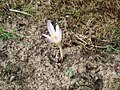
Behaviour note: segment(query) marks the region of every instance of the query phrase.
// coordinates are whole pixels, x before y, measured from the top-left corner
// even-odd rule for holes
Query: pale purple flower
[[[51,22],[52,21],[48,20],[47,23],[48,30],[50,34],[50,36],[45,34],[42,35],[45,36],[47,39],[48,40],[53,43],[58,43],[56,44],[61,43],[62,36],[62,32],[61,29],[60,29],[58,24],[56,24],[56,28],[54,30],[54,27]]]
[[[45,34],[42,35],[48,39],[46,40],[48,40],[53,43],[56,43],[58,46],[60,50],[61,57],[63,60],[63,52],[61,42],[62,37],[62,33],[61,29],[60,29],[58,24],[56,24],[55,30],[54,27],[51,22],[52,21],[48,20],[47,23],[48,30],[50,34],[50,36]]]

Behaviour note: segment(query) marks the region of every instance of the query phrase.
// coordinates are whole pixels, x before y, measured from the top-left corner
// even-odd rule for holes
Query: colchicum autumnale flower
[[[58,46],[60,50],[61,57],[63,58],[63,52],[61,44],[62,34],[62,33],[61,29],[60,29],[58,24],[56,24],[55,30],[54,27],[51,22],[52,21],[48,20],[47,23],[48,30],[50,34],[50,36],[45,34],[43,34],[44,38],[45,36],[49,42],[56,43]]]

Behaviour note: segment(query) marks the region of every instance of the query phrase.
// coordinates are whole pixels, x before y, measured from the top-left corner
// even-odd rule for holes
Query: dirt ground
[[[10,39],[0,39],[0,90],[120,90],[120,1],[118,0],[57,0],[13,0],[0,0],[0,27],[4,28],[6,32],[9,32],[14,34],[19,35],[19,37]],[[51,20],[54,26],[56,21],[62,30],[62,44],[64,52],[64,56],[63,61],[61,60],[59,50],[57,46],[49,43],[41,34],[49,34],[47,28],[47,20]],[[23,13],[11,11],[9,10],[12,9],[26,12],[32,15],[32,16]],[[71,76],[68,75],[70,70]]]

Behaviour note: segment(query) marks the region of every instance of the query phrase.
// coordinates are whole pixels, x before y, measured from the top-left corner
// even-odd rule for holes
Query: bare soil
[[[72,1],[66,0],[57,0],[59,1],[51,0],[35,0],[37,1],[28,0],[24,1],[24,0],[19,1],[9,0],[11,1],[3,0],[0,3],[0,27],[4,27],[6,31],[21,35],[19,36],[21,37],[13,39],[1,40],[0,45],[0,90],[120,90],[120,69],[116,69],[120,64],[120,52],[108,51],[107,45],[117,45],[113,47],[116,51],[120,49],[120,33],[111,34],[111,30],[116,30],[116,32],[120,32],[119,21],[120,16],[118,12],[119,12],[120,8],[120,4],[119,0],[114,1],[110,0],[106,1],[102,0],[70,0]],[[63,61],[61,61],[58,47],[49,43],[41,34],[48,34],[47,25],[47,20],[50,19],[53,24],[57,21],[62,30],[63,34],[62,40],[62,44],[64,52],[64,56]],[[18,13],[11,12],[7,9],[12,8],[28,12],[34,16],[29,16]],[[67,72],[70,68],[73,73],[72,77],[67,77]]]

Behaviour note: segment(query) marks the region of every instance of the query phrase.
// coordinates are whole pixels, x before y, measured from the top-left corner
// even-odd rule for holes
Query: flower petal
[[[62,37],[62,31],[63,30],[59,29],[59,33],[60,37],[59,35],[61,41]]]
[[[60,29],[58,23],[56,26],[56,33],[60,40],[61,40],[62,36],[62,30]]]
[[[60,39],[56,36],[55,35],[53,42],[56,43],[60,42]]]
[[[48,35],[44,34],[42,34],[45,38],[46,36],[46,38],[49,42],[53,42],[52,38]]]
[[[55,30],[50,20],[48,20],[47,23],[48,30],[51,36],[55,36]]]
[[[56,34],[59,35],[59,29],[60,29],[58,24],[56,24]]]

